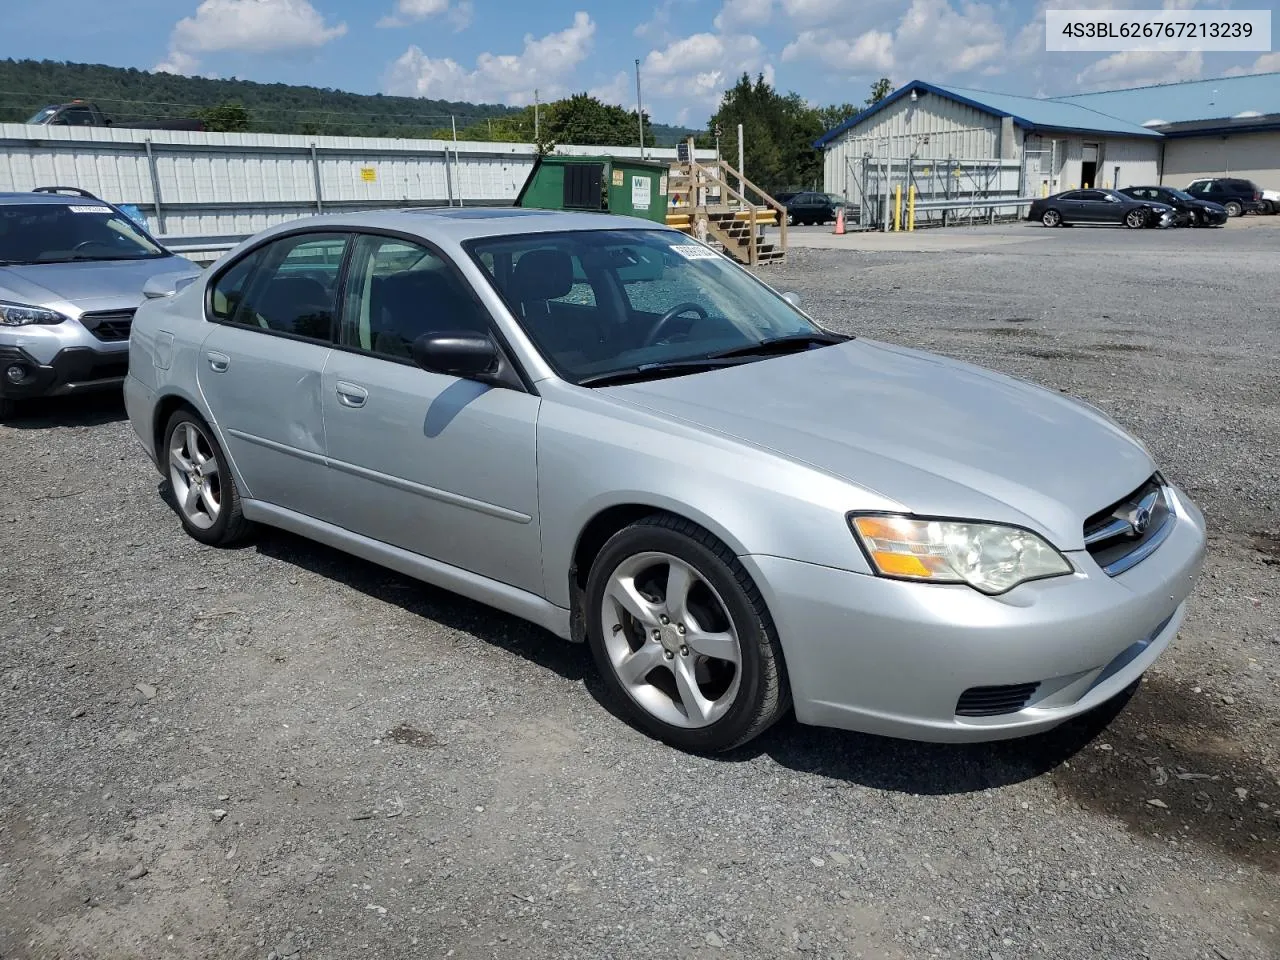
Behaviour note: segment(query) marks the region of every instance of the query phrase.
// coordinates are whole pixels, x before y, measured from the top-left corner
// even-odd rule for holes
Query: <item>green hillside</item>
[[[150,72],[104,65],[9,59],[0,61],[0,122],[22,122],[45,105],[79,98],[94,101],[113,120],[124,121],[195,116],[226,103],[240,103],[247,113],[248,131],[324,135],[425,137],[449,128],[451,116],[471,136],[483,136],[503,118],[514,118],[523,111],[504,105],[357,94],[327,88],[260,83],[235,79],[211,79]],[[653,142],[671,144],[689,131],[659,124],[652,127]],[[492,139],[508,139],[495,130]]]

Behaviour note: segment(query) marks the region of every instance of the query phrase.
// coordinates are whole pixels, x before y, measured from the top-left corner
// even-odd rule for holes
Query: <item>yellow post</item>
[[[908,197],[908,208],[907,231],[914,231],[915,219],[915,206],[917,189],[913,183],[909,188]]]
[[[893,232],[899,232],[901,227],[902,213],[902,191],[901,184],[897,184],[894,190],[894,211]]]
[[[1047,197],[1049,194],[1049,186],[1047,182],[1042,182],[1042,197]]]
[[[1089,185],[1086,181],[1086,183],[1083,183],[1082,188],[1086,190],[1089,189]]]

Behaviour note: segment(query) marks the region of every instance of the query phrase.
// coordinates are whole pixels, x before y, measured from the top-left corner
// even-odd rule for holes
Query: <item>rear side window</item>
[[[331,332],[336,306],[338,283],[348,238],[341,234],[303,234],[283,238],[257,249],[227,269],[214,281],[209,306],[211,318],[220,322],[327,342],[331,339]]]

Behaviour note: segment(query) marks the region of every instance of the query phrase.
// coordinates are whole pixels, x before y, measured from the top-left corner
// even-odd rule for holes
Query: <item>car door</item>
[[[1095,190],[1085,190],[1077,192],[1076,207],[1077,211],[1076,218],[1082,222],[1102,222],[1112,219],[1116,219],[1113,207],[1107,201],[1103,192]]]
[[[410,358],[410,345],[419,335],[456,331],[493,335],[489,316],[466,281],[444,254],[423,244],[391,236],[363,234],[353,244],[337,345],[325,366],[321,387],[332,496],[341,506],[340,525],[357,533],[540,595],[544,592],[537,504],[536,427],[540,400],[534,393],[422,370]]]
[[[330,353],[339,275],[348,240],[342,233],[298,233],[260,246],[225,268],[211,282],[206,311],[212,323],[198,357],[197,383],[222,437],[227,452],[247,487],[243,495],[316,517],[327,517],[325,442],[321,402],[321,375]]]

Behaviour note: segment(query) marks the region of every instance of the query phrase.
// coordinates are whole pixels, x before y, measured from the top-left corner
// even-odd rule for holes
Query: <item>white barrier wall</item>
[[[112,202],[136,204],[147,216],[154,233],[173,236],[250,233],[295,217],[346,209],[368,209],[406,205],[499,204],[512,202],[532,167],[536,149],[530,144],[459,142],[455,149],[452,141],[92,128],[79,128],[0,124],[0,192],[29,190],[40,185],[78,186]],[[557,154],[639,157],[639,148],[563,146]],[[649,148],[646,157],[674,161],[675,148]],[[714,159],[714,151],[698,151],[699,158]]]

